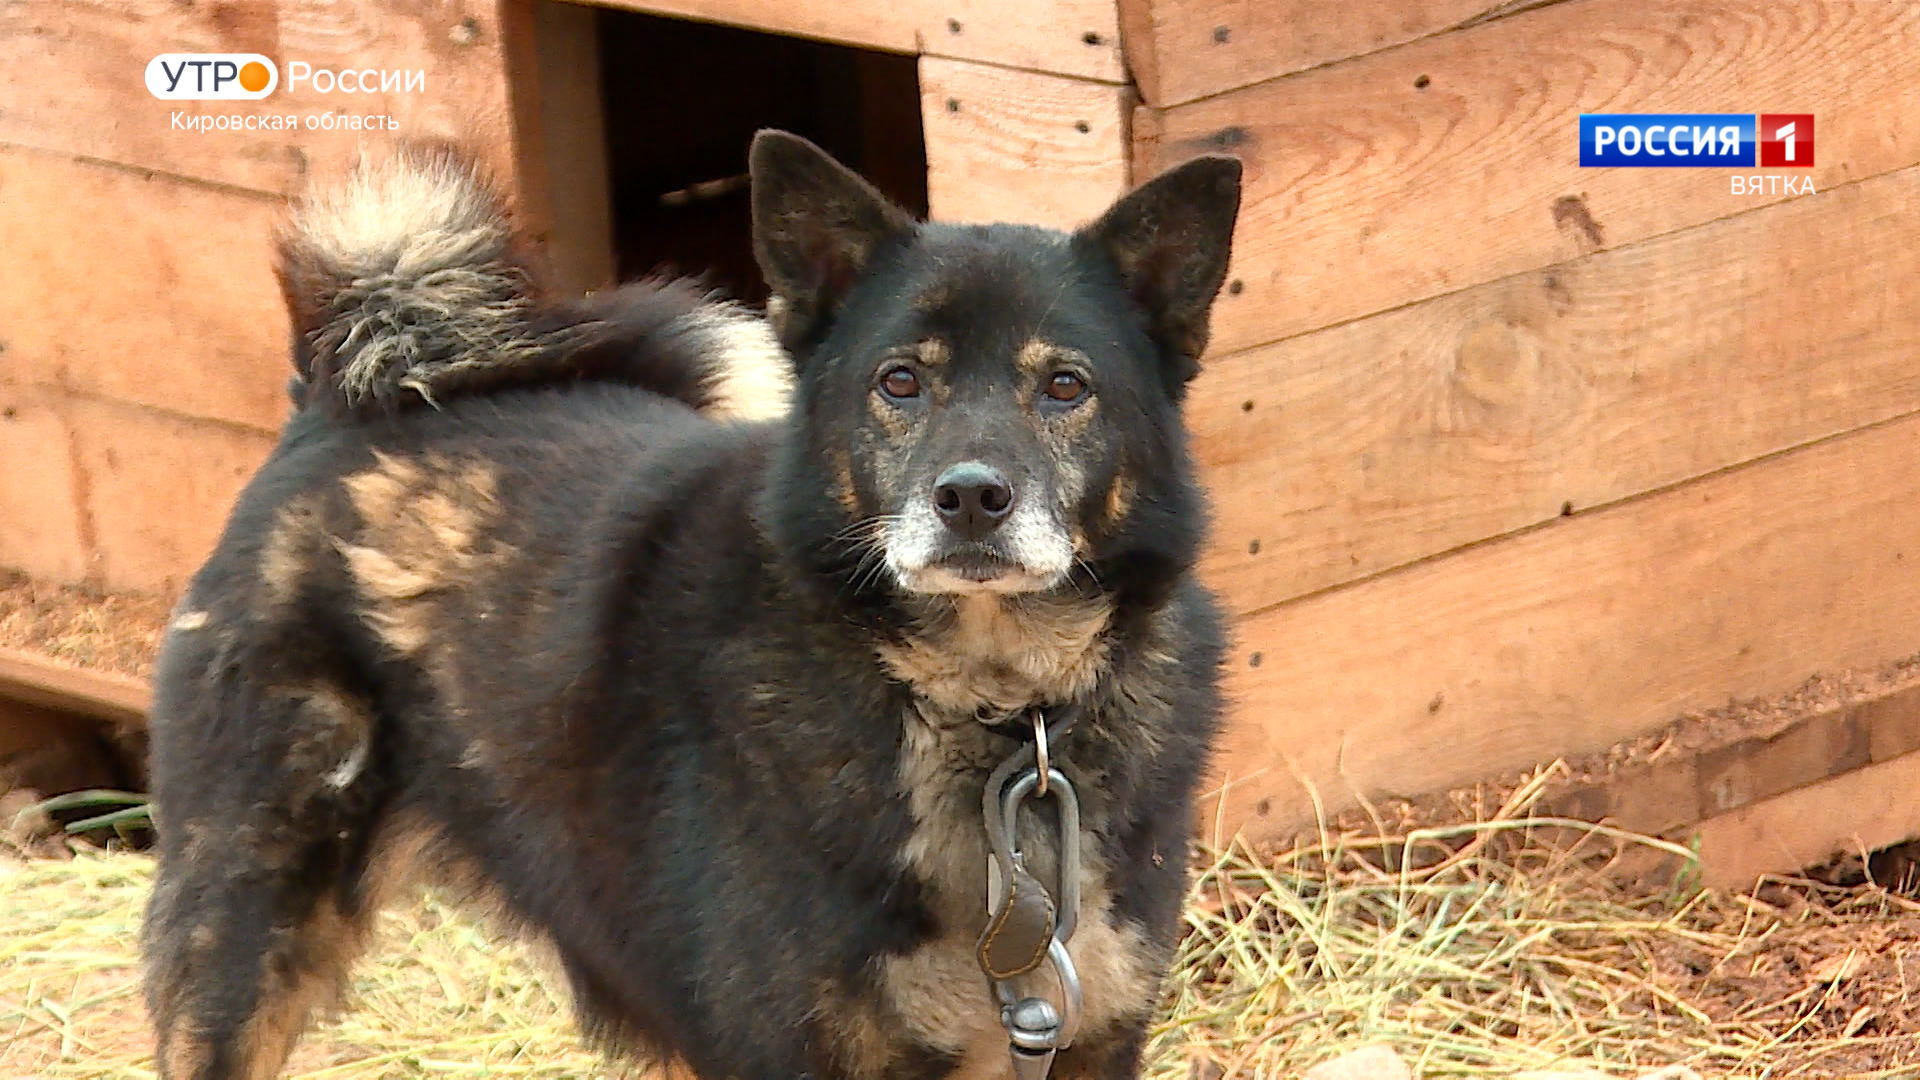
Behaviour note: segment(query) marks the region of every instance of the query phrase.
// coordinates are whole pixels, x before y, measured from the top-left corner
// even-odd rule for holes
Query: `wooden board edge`
[[[869,19],[852,14],[817,17],[823,5],[796,3],[769,4],[761,0],[601,0],[608,7],[661,17],[739,27],[744,29],[861,48],[905,54],[918,54],[921,48],[915,28],[917,12],[916,5],[872,4],[887,13],[884,17]],[[813,8],[815,16],[810,18],[803,12]],[[838,5],[824,5],[829,10]]]
[[[1575,777],[1605,773],[1599,780],[1561,783],[1543,799],[1542,808],[1551,815],[1612,824],[1637,832],[1665,835],[1815,783],[1920,750],[1920,675],[1909,674],[1890,688],[1777,721],[1716,726],[1711,720],[1682,719],[1657,735],[1640,740],[1643,763],[1608,770],[1606,753],[1569,764]]]
[[[1119,12],[1112,0],[940,0],[920,0],[917,39],[921,55],[972,61],[1039,73],[1066,76],[1114,85],[1128,84]]]
[[[1748,890],[1766,876],[1798,876],[1805,870],[1844,855],[1860,856],[1920,836],[1920,750],[1872,764],[1706,819],[1691,834],[1699,858],[1700,883],[1708,887],[1725,890]]]
[[[516,227],[533,240],[532,249],[540,271],[550,277],[554,255],[551,244],[554,225],[552,177],[546,150],[541,52],[535,8],[543,0],[497,0],[501,61],[504,71],[510,128],[504,149],[511,168],[510,184],[513,193]]]
[[[1162,74],[1152,11],[1153,0],[1116,0],[1123,66],[1144,102],[1159,102],[1162,96]]]
[[[604,117],[600,91],[598,8],[553,0],[534,0],[532,22],[534,86],[527,83],[524,56],[515,56],[513,84],[516,101],[525,96],[536,98],[537,117],[528,117],[529,130],[522,143],[522,176],[539,176],[545,196],[546,255],[556,288],[573,296],[612,285],[617,277]]]
[[[152,691],[149,682],[128,676],[80,668],[40,654],[13,648],[0,647],[0,695],[30,704],[73,712],[111,722],[142,721],[151,707]]]

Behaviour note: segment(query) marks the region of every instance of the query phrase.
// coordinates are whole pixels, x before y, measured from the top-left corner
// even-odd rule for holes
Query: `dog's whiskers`
[[[857,592],[867,589],[878,582],[887,569],[884,542],[889,528],[904,519],[902,514],[878,514],[853,522],[831,535],[826,542],[830,548],[839,552],[856,555],[853,571],[847,580],[845,588]]]
[[[827,543],[846,548],[872,545],[883,538],[888,528],[902,520],[903,515],[891,514],[880,514],[858,520],[832,534]]]

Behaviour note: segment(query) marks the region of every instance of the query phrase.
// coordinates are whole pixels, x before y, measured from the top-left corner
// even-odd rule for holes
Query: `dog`
[[[1066,950],[1081,991],[1072,1041],[1049,1060],[1054,1077],[1133,1078],[1179,934],[1195,802],[1219,716],[1223,620],[1193,572],[1206,514],[1181,422],[1239,211],[1239,162],[1203,156],[1138,187],[1081,230],[920,223],[803,138],[763,131],[749,149],[754,252],[772,292],[765,319],[683,282],[643,282],[575,301],[544,296],[502,196],[454,151],[413,147],[297,207],[279,239],[280,277],[294,325],[294,414],[172,615],[157,668],[150,734],[159,867],[143,931],[146,996],[166,1080],[274,1077],[312,1019],[335,1006],[377,908],[423,878],[485,902],[558,961],[583,1029],[604,1046],[675,1062],[706,1080],[1011,1078],[1009,1014],[986,971],[991,896],[984,791],[995,768],[1049,754],[1049,774],[1078,794],[1078,828],[1036,794],[1012,812],[1019,865],[1001,864],[999,920],[1013,891],[1055,937],[1075,918]],[[1068,1009],[1059,963],[994,972],[1003,989]]]

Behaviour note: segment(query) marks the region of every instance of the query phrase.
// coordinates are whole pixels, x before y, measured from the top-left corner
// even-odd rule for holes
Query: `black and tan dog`
[[[1082,903],[1071,949],[1084,989],[1085,1017],[1055,1076],[1132,1077],[1178,929],[1195,790],[1215,727],[1222,626],[1191,570],[1203,523],[1179,408],[1203,347],[1238,205],[1238,163],[1207,157],[1161,175],[1080,232],[917,223],[802,139],[764,132],[751,151],[755,248],[774,295],[769,322],[677,284],[639,284],[584,303],[552,303],[533,292],[498,197],[452,155],[408,152],[298,211],[282,243],[282,276],[296,327],[296,413],[174,615],[157,678],[153,766],[162,851],[144,939],[161,1074],[173,1080],[274,1076],[313,1014],[334,1002],[382,898],[423,870],[487,894],[516,926],[549,942],[572,985],[583,1024],[613,1045],[675,1057],[705,1080],[999,1076],[1009,1073],[1008,1036],[974,949],[988,914],[982,793],[989,771],[1030,739],[1029,710],[1075,719],[1052,753],[1080,793]],[[1040,812],[1018,826],[1035,876],[1052,881],[1058,849]]]

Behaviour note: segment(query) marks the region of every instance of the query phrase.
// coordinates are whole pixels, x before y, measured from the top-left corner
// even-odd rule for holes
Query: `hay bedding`
[[[1603,873],[1608,856],[1657,848],[1684,859],[1672,846],[1585,825],[1525,819],[1550,773],[1498,790],[1499,809],[1454,806],[1403,815],[1391,825],[1350,816],[1314,845],[1282,852],[1233,852],[1202,862],[1192,893],[1185,940],[1150,1050],[1150,1080],[1262,1080],[1294,1076],[1362,1047],[1392,1047],[1420,1077],[1510,1077],[1549,1069],[1630,1078],[1667,1064],[1686,1064],[1707,1077],[1920,1077],[1920,904],[1870,879],[1893,880],[1885,861],[1854,860],[1837,879],[1768,883],[1752,895],[1634,890]],[[357,969],[350,1011],[306,1040],[290,1070],[299,1078],[644,1075],[597,1059],[576,1039],[560,992],[519,947],[431,898],[383,916],[374,953]],[[149,1040],[138,997],[137,924],[152,866],[145,855],[78,847],[73,858],[21,860],[0,848],[0,1077],[152,1077]],[[109,597],[0,573],[0,646],[29,649],[86,666],[145,676],[167,607],[159,598]]]
[[[1809,881],[1772,882],[1750,896],[1627,888],[1601,871],[1608,856],[1661,842],[1516,816],[1511,807],[1489,820],[1386,839],[1351,833],[1281,854],[1224,853],[1196,875],[1180,957],[1150,1049],[1150,1080],[1245,1080],[1290,1077],[1364,1045],[1393,1047],[1419,1077],[1512,1077],[1539,1070],[1633,1077],[1668,1064],[1686,1064],[1707,1078],[1920,1076],[1920,904],[1870,882],[1840,888]],[[384,916],[374,954],[357,970],[351,1010],[305,1042],[291,1072],[301,1078],[488,1076],[609,1077],[635,1075],[596,1058],[575,1039],[560,993],[519,948],[431,898]],[[146,855],[82,850],[71,860],[0,861],[0,1077],[151,1077],[151,1060],[137,993],[136,930],[151,867]]]
[[[148,677],[171,603],[160,596],[131,593],[107,593],[84,587],[37,582],[20,572],[0,568],[0,647],[35,652],[79,667],[137,677]]]

